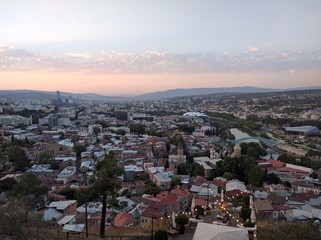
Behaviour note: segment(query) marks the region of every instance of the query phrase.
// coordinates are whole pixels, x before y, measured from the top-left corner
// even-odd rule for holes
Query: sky
[[[140,0],[54,0],[0,0],[0,90],[19,89],[101,93],[107,95],[134,95],[149,92],[180,88],[250,86],[277,88],[289,88],[313,86],[321,86],[321,0],[245,0],[241,1],[227,0],[164,0],[160,1]]]

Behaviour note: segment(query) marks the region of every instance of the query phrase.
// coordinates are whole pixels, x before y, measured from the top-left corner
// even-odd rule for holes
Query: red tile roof
[[[118,213],[114,220],[114,226],[119,227],[127,227],[129,224],[133,224],[134,223],[134,219],[133,215],[126,212],[122,212]]]
[[[306,171],[292,168],[288,167],[282,167],[284,168],[280,168],[275,171],[280,172],[290,172],[301,173],[306,174],[310,172],[308,171]]]
[[[226,192],[225,195],[227,197],[232,197],[238,195],[244,194],[246,193],[242,192],[238,189],[233,189],[233,190]]]
[[[272,203],[272,205],[277,205],[284,204],[285,202],[285,197],[279,196],[275,195],[277,194],[272,194],[270,193],[268,197],[268,201],[269,199]]]
[[[204,182],[204,177],[202,176],[196,176],[194,180],[194,184],[198,185],[196,184],[198,183],[199,184],[203,184]]]
[[[171,193],[175,194],[177,196],[185,196],[189,195],[189,193],[180,189],[181,188],[176,188],[172,190]]]
[[[290,207],[285,205],[272,205],[273,209],[273,211],[282,211],[291,210],[294,209]]]
[[[168,193],[167,196],[164,197],[161,202],[167,204],[165,203],[169,203],[178,204],[177,200],[177,196],[176,195],[172,193]]]
[[[51,198],[55,200],[56,201],[62,201],[66,200],[66,196],[58,194],[52,193],[51,192],[48,196],[48,198]]]
[[[195,206],[206,206],[207,202],[206,200],[200,199],[195,199]]]
[[[161,211],[162,212],[166,211],[165,210],[165,206],[161,204],[154,204],[149,206],[148,206],[142,214],[142,217],[153,218],[151,217],[155,218],[159,218],[162,217]]]
[[[221,180],[213,180],[212,183],[217,186],[219,186],[224,189],[225,187],[226,182]]]
[[[285,166],[285,163],[282,162],[278,160],[269,159],[271,160],[267,160],[267,162],[269,162],[273,167],[278,168]]]

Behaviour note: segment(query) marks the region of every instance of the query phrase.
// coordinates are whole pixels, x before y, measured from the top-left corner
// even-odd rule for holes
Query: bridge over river
[[[252,137],[248,136],[250,137],[245,137],[234,140],[231,140],[229,141],[235,144],[240,144],[244,142],[248,143],[251,142],[262,142],[269,146],[273,146],[277,145],[280,141],[276,140],[268,139],[260,137]]]

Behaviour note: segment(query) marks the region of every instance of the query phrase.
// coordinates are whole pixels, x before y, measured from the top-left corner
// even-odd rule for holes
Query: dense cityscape
[[[210,228],[214,225],[229,236],[237,233],[238,239],[267,239],[272,228],[276,231],[273,239],[293,239],[288,230],[303,240],[303,234],[311,239],[319,239],[321,193],[321,141],[320,137],[321,91],[317,89],[278,92],[200,95],[150,101],[118,101],[112,102],[77,99],[59,92],[51,93],[53,99],[16,99],[13,92],[11,99],[5,98],[0,99],[1,162],[0,167],[1,235],[5,240],[9,235],[15,239],[29,238],[46,239],[63,239],[74,236],[91,238],[121,236],[125,239],[171,239],[199,239],[202,234],[214,235],[219,230]]]
[[[230,0],[134,0],[57,0],[53,1],[33,0],[1,0],[0,5],[0,240],[63,240],[67,239],[106,240],[321,240],[321,0],[238,1]]]

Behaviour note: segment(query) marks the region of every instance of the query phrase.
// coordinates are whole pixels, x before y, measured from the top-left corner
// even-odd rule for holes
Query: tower
[[[178,145],[177,154],[177,165],[182,164],[180,163],[184,163],[184,160],[183,147],[181,143]]]
[[[210,159],[215,159],[215,150],[213,146],[210,148]]]
[[[173,159],[169,161],[169,167],[170,171],[173,171],[176,176],[177,173],[177,169],[175,164],[173,160]]]
[[[240,157],[241,155],[241,149],[240,145],[237,144],[234,146],[233,157]]]

